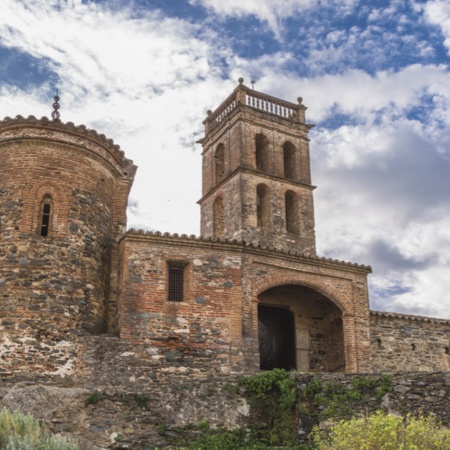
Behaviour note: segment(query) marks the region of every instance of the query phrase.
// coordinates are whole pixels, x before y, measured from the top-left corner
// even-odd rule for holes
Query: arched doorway
[[[299,371],[333,372],[345,370],[345,349],[342,316],[341,310],[329,299],[319,292],[306,286],[289,284],[271,288],[258,295],[258,319],[260,362],[260,368],[264,370],[275,368],[295,369]]]

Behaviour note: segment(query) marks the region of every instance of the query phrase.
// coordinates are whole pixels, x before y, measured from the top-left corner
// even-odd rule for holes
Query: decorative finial
[[[238,80],[239,84],[242,85],[244,81],[244,80],[241,76]]]
[[[58,102],[59,102],[60,98],[58,95],[58,89],[56,90],[56,94],[54,97],[53,109],[54,109],[51,114],[53,120],[57,120],[60,118],[60,114],[58,110],[59,110],[60,106]]]
[[[251,81],[252,87],[253,91],[254,90],[255,80],[253,80]]]
[[[300,106],[302,104],[303,98],[302,97],[298,97],[297,100]]]

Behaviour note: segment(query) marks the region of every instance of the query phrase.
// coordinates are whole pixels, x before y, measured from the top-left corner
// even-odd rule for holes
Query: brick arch
[[[267,290],[276,287],[286,285],[299,285],[308,287],[322,294],[340,309],[343,315],[353,315],[353,305],[352,298],[345,294],[344,290],[340,289],[337,287],[330,287],[325,285],[318,280],[307,280],[294,277],[286,278],[284,276],[281,283],[279,274],[267,274],[261,282],[257,282],[254,297],[254,301],[259,302],[258,296]]]

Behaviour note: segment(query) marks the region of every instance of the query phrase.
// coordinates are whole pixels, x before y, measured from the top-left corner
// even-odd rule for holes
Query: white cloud
[[[248,16],[256,17],[258,20],[266,22],[279,40],[282,36],[282,26],[283,20],[287,19],[291,16],[297,16],[306,10],[315,9],[333,8],[337,9],[336,14],[344,15],[349,13],[357,4],[359,0],[283,0],[282,4],[277,0],[229,0],[225,1],[221,0],[188,0],[192,5],[201,5],[221,18],[234,17],[240,18]]]
[[[425,19],[430,23],[439,27],[445,39],[444,44],[447,48],[447,52],[450,53],[450,3],[445,0],[430,0],[424,4],[415,2],[415,6],[417,10],[423,10]]]

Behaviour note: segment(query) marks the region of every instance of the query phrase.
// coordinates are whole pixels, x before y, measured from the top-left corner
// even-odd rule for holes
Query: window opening
[[[287,141],[283,146],[283,157],[284,173],[284,177],[289,179],[296,180],[295,169],[296,169],[295,164],[295,148],[293,144]]]
[[[184,267],[179,264],[173,264],[169,263],[168,272],[168,301],[183,301],[184,291]]]
[[[300,233],[300,223],[298,202],[297,195],[292,191],[287,191],[285,194],[285,210],[286,232],[298,234]]]
[[[215,157],[215,167],[216,183],[219,183],[224,177],[225,171],[224,150],[224,146],[223,144],[219,144],[216,150]]]
[[[223,198],[219,197],[215,200],[214,205],[213,211],[214,223],[214,235],[215,237],[219,237],[223,235],[224,231],[224,215]]]
[[[40,235],[46,237],[44,236],[48,236],[49,232],[50,219],[51,215],[51,196],[49,195],[45,195],[43,199],[42,208],[41,218],[41,222]]]
[[[256,168],[261,171],[268,172],[269,168],[269,162],[268,147],[269,147],[267,138],[262,134],[257,134],[255,137],[255,148]]]
[[[268,187],[263,184],[257,185],[257,226],[263,228],[268,228],[270,224],[270,196]]]

